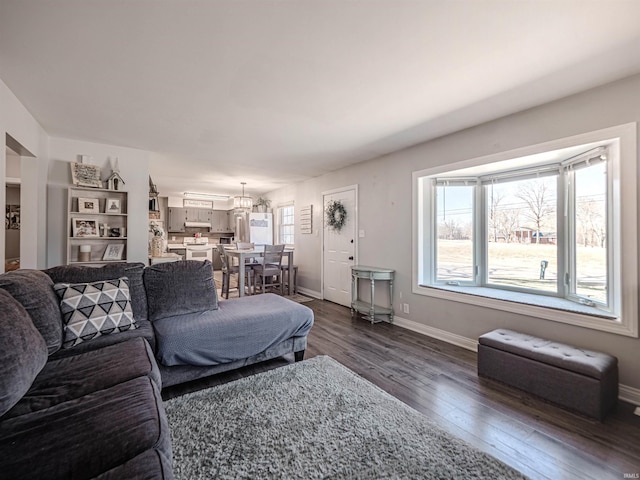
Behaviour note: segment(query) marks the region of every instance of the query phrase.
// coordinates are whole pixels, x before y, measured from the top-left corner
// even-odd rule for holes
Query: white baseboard
[[[619,399],[627,402],[632,404],[640,406],[640,389],[639,389],[621,384],[619,386]]]
[[[478,344],[477,340],[470,339],[459,335],[396,316],[394,316],[394,324],[400,327],[423,334],[430,337],[473,351],[478,351]],[[634,405],[640,406],[640,389],[620,384],[619,385],[619,399]],[[636,410],[636,414],[640,416],[640,408]]]
[[[297,287],[297,292],[303,295],[318,299],[322,299],[322,297],[321,292],[319,292],[302,287]]]
[[[478,348],[477,346],[478,342],[474,340],[449,332],[406,319],[398,316],[394,316],[394,324],[403,328],[423,334],[469,350],[477,352]]]

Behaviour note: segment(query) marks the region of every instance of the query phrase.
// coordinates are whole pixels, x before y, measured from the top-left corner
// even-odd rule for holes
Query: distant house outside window
[[[294,229],[295,225],[294,220],[294,204],[290,204],[284,206],[278,207],[277,211],[278,219],[279,243],[283,244],[292,245],[294,244]]]

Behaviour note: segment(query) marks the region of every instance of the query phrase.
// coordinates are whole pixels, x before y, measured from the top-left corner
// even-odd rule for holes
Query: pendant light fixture
[[[245,196],[244,191],[244,187],[246,184],[246,182],[241,182],[242,188],[242,196],[234,196],[234,208],[239,209],[243,209],[250,210],[253,205],[253,201],[252,197]]]

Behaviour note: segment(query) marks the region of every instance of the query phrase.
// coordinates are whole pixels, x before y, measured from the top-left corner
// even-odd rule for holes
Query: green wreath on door
[[[325,211],[326,217],[326,221],[327,225],[335,231],[338,232],[342,229],[346,222],[347,218],[347,212],[345,207],[341,201],[331,200],[327,205]]]

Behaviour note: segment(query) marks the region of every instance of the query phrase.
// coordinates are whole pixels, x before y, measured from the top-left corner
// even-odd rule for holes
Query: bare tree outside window
[[[531,222],[536,230],[535,240],[539,245],[543,228],[548,222],[549,217],[553,216],[555,219],[555,201],[556,199],[555,192],[552,188],[548,179],[537,179],[526,182],[522,185],[520,190],[515,196],[524,202],[526,207],[522,211],[523,216]]]

